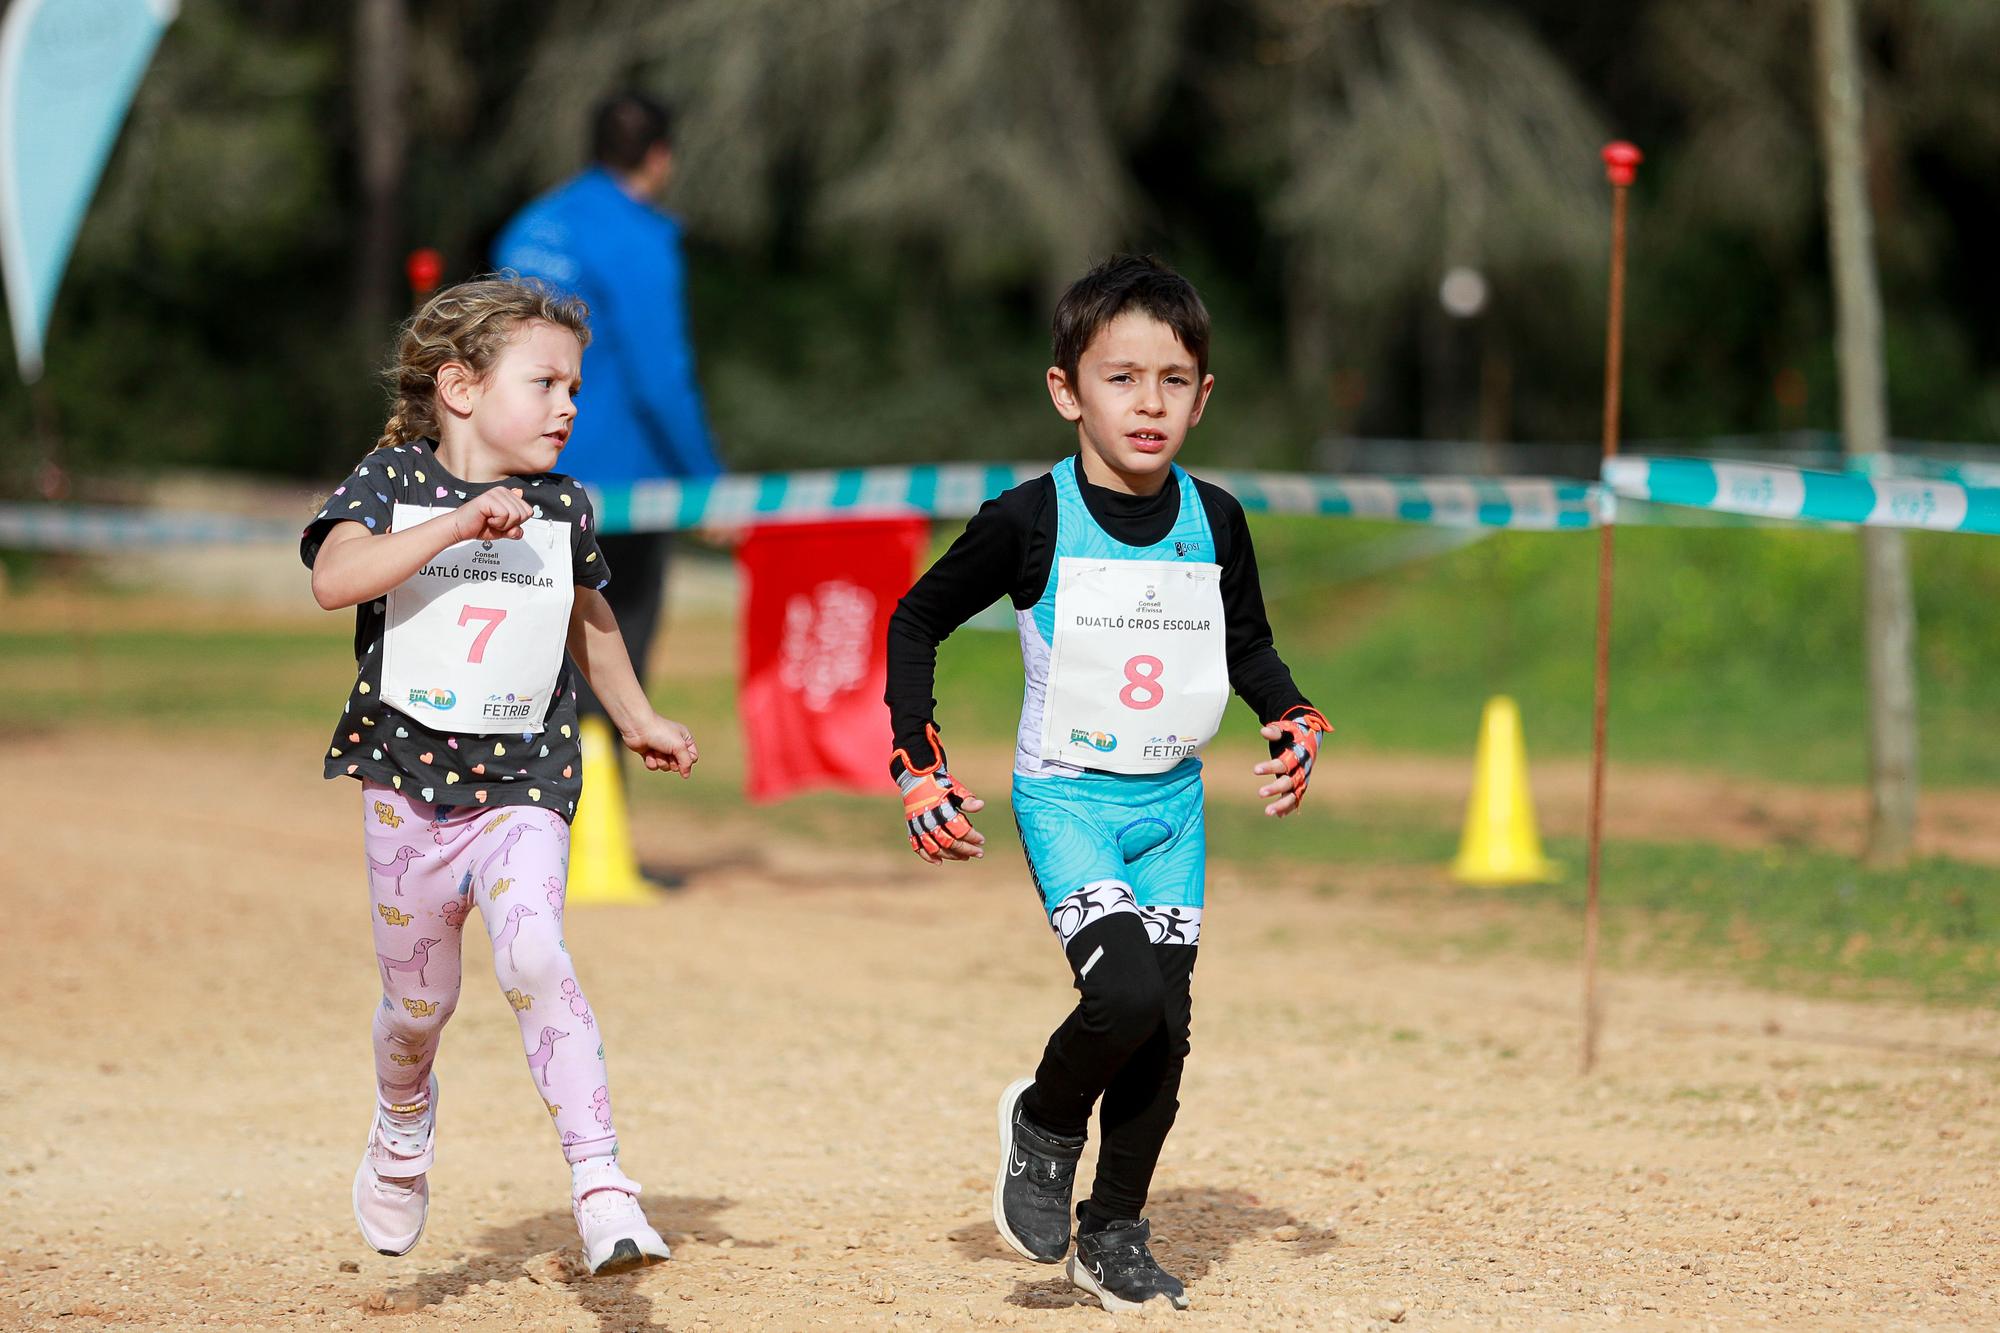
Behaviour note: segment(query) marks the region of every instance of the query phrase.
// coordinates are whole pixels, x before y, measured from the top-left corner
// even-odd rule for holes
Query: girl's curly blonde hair
[[[402,327],[394,360],[384,374],[393,404],[376,449],[440,436],[436,394],[439,371],[448,363],[458,362],[483,379],[510,340],[528,323],[545,322],[572,332],[584,347],[590,343],[587,305],[580,299],[559,292],[543,282],[506,273],[461,283],[435,293]]]

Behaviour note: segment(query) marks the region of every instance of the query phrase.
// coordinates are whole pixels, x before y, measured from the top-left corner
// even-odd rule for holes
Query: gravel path
[[[235,1328],[558,1329],[1113,1327],[1053,1270],[1018,1261],[991,1234],[991,1104],[1069,1003],[1064,973],[1016,865],[1001,859],[947,875],[893,853],[829,853],[729,826],[647,822],[641,849],[691,868],[686,889],[653,907],[574,911],[568,937],[607,1035],[626,1164],[676,1251],[672,1263],[617,1279],[577,1278],[562,1161],[525,1078],[512,1017],[479,956],[439,1067],[447,1087],[429,1233],[409,1257],[375,1256],[355,1236],[346,1198],[370,1103],[366,1029],[374,993],[352,790],[298,771],[262,775],[254,802],[230,796],[243,756],[125,736],[56,733],[0,748],[0,807],[7,811],[5,1082],[0,1082],[0,1328]],[[1342,884],[1340,895],[1218,874],[1197,981],[1194,1052],[1152,1209],[1160,1258],[1189,1281],[1193,1310],[1138,1320],[1191,1328],[1856,1326],[1926,1328],[2000,1325],[2000,1019],[1989,1013],[1800,1000],[1684,978],[1614,974],[1602,1073],[1576,1076],[1575,971],[1513,956],[1461,958],[1426,947],[1428,871]]]

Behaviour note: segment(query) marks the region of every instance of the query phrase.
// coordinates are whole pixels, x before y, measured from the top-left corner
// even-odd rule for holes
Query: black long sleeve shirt
[[[1032,608],[1043,595],[1055,563],[1058,506],[1053,475],[1044,474],[985,502],[961,536],[901,600],[889,627],[886,701],[890,709],[896,745],[920,765],[928,764],[931,751],[924,729],[934,722],[936,647],[961,625],[1004,595],[1018,611]],[[1193,483],[1215,542],[1225,620],[1226,658],[1231,687],[1264,720],[1277,719],[1293,708],[1309,705],[1276,650],[1263,600],[1250,532],[1241,504],[1223,489],[1196,478]],[[1112,537],[1131,546],[1147,546],[1164,538],[1177,521],[1182,488],[1170,483],[1152,496],[1131,495],[1094,485],[1085,478],[1079,457],[1057,465],[1075,467],[1079,489],[1092,518]]]

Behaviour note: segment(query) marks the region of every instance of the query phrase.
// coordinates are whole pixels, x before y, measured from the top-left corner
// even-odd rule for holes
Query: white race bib
[[[565,655],[573,596],[570,524],[544,519],[526,521],[521,539],[463,542],[449,547],[389,593],[383,649],[382,701],[433,729],[462,734],[539,732],[543,727]],[[451,510],[396,503],[391,528],[400,532]]]
[[[1041,756],[1044,760],[1121,773],[1157,773],[1173,768],[1212,738],[1229,697],[1219,565],[1188,562],[1061,557],[1056,572],[1055,623],[1044,708]]]

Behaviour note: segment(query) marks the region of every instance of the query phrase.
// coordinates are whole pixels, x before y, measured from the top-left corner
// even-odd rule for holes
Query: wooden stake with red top
[[[1599,899],[1611,625],[1613,602],[1614,512],[1607,492],[1600,527],[1592,760],[1589,805],[1588,861],[1584,946],[1584,1031],[1581,1067],[1586,1074],[1594,1070],[1602,1014],[1596,982],[1600,916]],[[1603,419],[1603,459],[1610,460],[1618,452],[1626,239],[1627,194],[1643,154],[1629,142],[1613,141],[1601,150],[1608,179],[1613,188],[1612,236]]]

